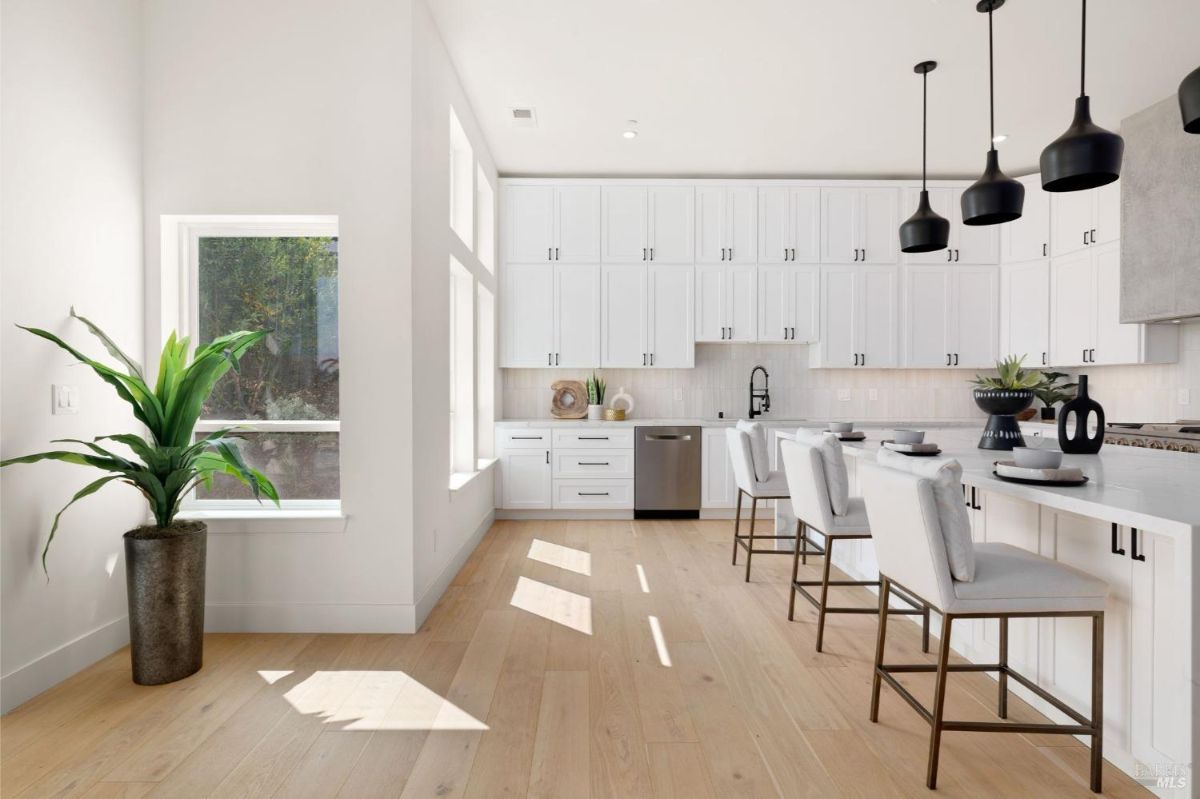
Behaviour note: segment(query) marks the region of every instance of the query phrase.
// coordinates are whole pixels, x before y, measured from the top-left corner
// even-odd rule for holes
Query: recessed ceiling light
[[[628,139],[635,139],[638,135],[637,124],[637,120],[631,119],[627,121],[626,129],[622,133],[623,138]]]
[[[993,144],[998,144],[1003,142],[1007,140],[1008,136],[1002,133],[1000,134],[996,134],[993,138]]]
[[[622,132],[622,136],[626,139],[632,139],[637,137],[638,133],[636,130],[628,129]]]

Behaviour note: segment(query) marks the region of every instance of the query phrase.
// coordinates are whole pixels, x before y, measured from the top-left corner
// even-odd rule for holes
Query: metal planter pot
[[[124,537],[133,680],[140,685],[156,685],[180,680],[198,671],[202,667],[207,527],[201,522],[178,522],[169,528],[143,527],[127,532]]]

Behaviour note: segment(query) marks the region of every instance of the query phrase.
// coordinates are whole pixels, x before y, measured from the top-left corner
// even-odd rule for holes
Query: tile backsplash
[[[622,387],[635,398],[635,417],[716,417],[719,411],[732,418],[745,416],[748,408],[748,379],[753,366],[762,365],[770,375],[771,418],[838,418],[867,421],[875,419],[954,420],[984,418],[971,397],[972,370],[810,369],[807,346],[780,343],[742,344],[697,344],[693,369],[597,369],[607,382],[609,398]],[[1159,366],[1088,367],[1092,395],[1104,405],[1109,420],[1142,421],[1172,421],[1178,418],[1200,418],[1200,324],[1183,325],[1179,363]],[[560,379],[585,379],[591,370],[551,369],[502,369],[503,418],[550,418],[551,383]]]

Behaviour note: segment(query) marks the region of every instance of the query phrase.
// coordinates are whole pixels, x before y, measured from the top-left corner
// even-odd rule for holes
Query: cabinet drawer
[[[634,481],[629,479],[573,479],[561,480],[555,479],[553,483],[553,508],[558,509],[605,509],[609,508],[632,509],[633,501]]]
[[[531,448],[548,449],[551,444],[551,430],[543,428],[501,428],[497,434],[498,450]]]
[[[553,453],[554,478],[592,478],[596,477],[630,479],[634,478],[634,449],[601,449],[565,450],[556,448]]]
[[[555,449],[588,449],[601,448],[632,449],[634,445],[634,428],[627,428],[607,429],[598,428],[563,430],[555,430],[553,434],[553,445]]]

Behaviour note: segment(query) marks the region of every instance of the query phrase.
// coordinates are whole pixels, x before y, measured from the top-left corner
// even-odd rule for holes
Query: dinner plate
[[[1055,481],[1051,481],[1004,476],[993,470],[993,474],[997,479],[1008,482],[1031,485],[1058,487],[1071,487],[1082,486],[1089,482],[1089,478],[1085,475],[1081,480]]]

